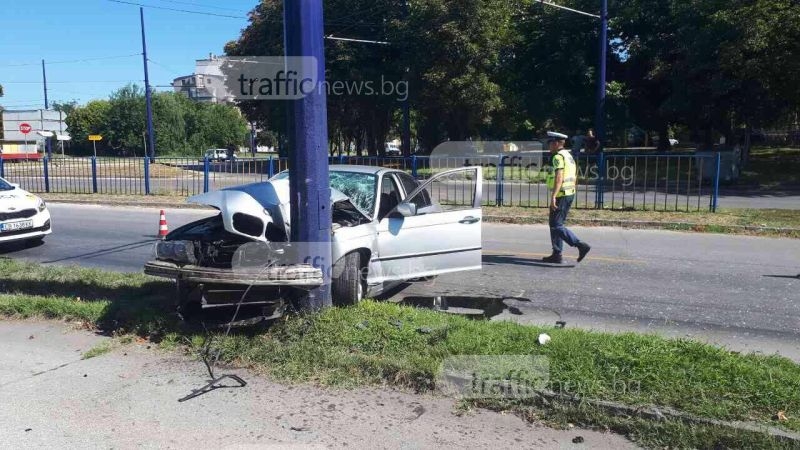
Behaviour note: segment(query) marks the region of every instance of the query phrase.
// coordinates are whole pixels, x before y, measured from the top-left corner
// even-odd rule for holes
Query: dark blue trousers
[[[561,254],[563,249],[563,241],[574,248],[580,241],[565,225],[566,219],[574,199],[574,195],[570,195],[557,198],[557,210],[550,210],[549,222],[552,245],[554,254]]]

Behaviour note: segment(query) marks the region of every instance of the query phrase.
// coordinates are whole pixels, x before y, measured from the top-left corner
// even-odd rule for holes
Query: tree
[[[72,138],[71,143],[71,149],[80,154],[92,154],[92,146],[87,137],[92,134],[99,134],[108,137],[109,113],[111,106],[109,101],[105,100],[94,100],[89,102],[84,106],[77,106],[65,119],[67,130]]]
[[[197,156],[203,153],[205,149],[213,147],[221,148],[231,144],[242,145],[247,131],[247,124],[237,109],[231,105],[196,102],[179,93],[164,92],[153,94],[154,124],[158,155],[188,155]],[[83,106],[76,106],[66,119],[68,130],[73,138],[73,149],[84,154],[91,154],[92,148],[87,138],[89,134],[102,134],[108,154],[125,156],[144,155],[145,103],[143,90],[134,85],[129,85],[113,93],[109,100],[94,100]]]
[[[69,115],[78,108],[78,103],[75,99],[70,101],[54,101],[52,104],[52,109],[61,112],[65,115]]]

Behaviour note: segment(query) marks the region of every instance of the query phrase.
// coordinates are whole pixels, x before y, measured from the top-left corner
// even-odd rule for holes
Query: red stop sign
[[[30,124],[26,123],[21,123],[19,126],[19,131],[24,134],[27,134],[31,132],[32,128]]]

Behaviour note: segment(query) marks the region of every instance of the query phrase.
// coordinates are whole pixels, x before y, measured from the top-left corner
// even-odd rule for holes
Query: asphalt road
[[[453,307],[481,308],[487,317],[553,325],[556,320],[566,320],[568,325],[611,331],[645,331],[680,337],[687,336],[725,345],[739,351],[776,352],[800,361],[800,277],[800,240],[605,228],[573,228],[580,237],[594,246],[588,258],[574,269],[545,267],[535,261],[550,252],[547,227],[483,224],[484,266],[482,271],[446,275],[427,283],[414,283],[387,296],[392,300],[424,305],[432,303],[432,296],[445,296]],[[152,254],[159,210],[52,204],[54,232],[40,247],[7,246],[0,251],[0,255],[52,264],[71,264],[137,273]],[[212,213],[204,210],[167,210],[167,217],[172,228]]]

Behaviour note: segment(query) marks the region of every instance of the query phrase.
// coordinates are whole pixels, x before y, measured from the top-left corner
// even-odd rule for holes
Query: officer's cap
[[[564,140],[568,139],[568,136],[564,134],[552,131],[547,131],[547,135],[550,139],[551,140]]]

